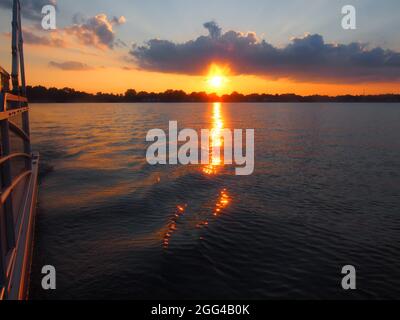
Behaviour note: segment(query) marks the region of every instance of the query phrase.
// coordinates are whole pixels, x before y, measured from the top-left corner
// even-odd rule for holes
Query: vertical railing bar
[[[4,216],[4,210],[1,210],[0,213],[0,290],[4,287],[6,274],[5,268],[6,260],[5,262],[6,243],[7,243],[5,235],[5,222],[3,218]],[[0,93],[3,111],[5,111],[5,94]],[[0,156],[2,156],[2,151],[0,147]],[[1,176],[0,181],[2,183],[2,178]]]
[[[9,197],[5,203],[3,209],[6,222],[6,227],[7,249],[9,250],[15,246],[15,238],[14,217],[13,212],[12,197]],[[8,119],[4,119],[6,120],[1,121],[1,128],[2,150],[2,155],[6,156],[10,155],[10,147],[9,130],[9,126]],[[7,188],[12,185],[11,165],[9,160],[3,164],[2,169],[2,180],[3,188]]]
[[[6,241],[4,217],[3,213],[0,217],[0,291],[6,284],[6,249],[5,245]]]
[[[6,106],[7,101],[6,97],[7,95],[6,93],[2,94],[4,93],[0,93],[1,99],[1,106],[2,110],[0,111],[6,111],[7,109],[7,104]]]
[[[30,112],[26,111],[22,113],[22,122],[23,127],[22,129],[27,137],[29,138],[29,140],[25,139],[23,139],[24,149],[24,153],[29,154],[31,154],[31,146],[30,137],[29,118],[29,113]],[[27,170],[31,170],[32,168],[32,163],[30,159],[26,159],[25,164],[26,164],[26,168]]]
[[[24,59],[23,40],[22,25],[21,20],[21,16],[22,15],[18,14],[18,28],[19,26],[18,35],[19,40],[18,44],[20,65],[21,79],[21,84],[22,96],[26,97],[26,87],[25,70]],[[19,1],[18,2],[18,9],[19,13],[21,9]]]
[[[19,1],[14,1],[13,4],[13,8],[12,31],[12,75],[11,73],[13,90],[14,94],[18,94],[19,92],[19,70],[18,47],[18,42],[19,28],[18,23],[19,5]]]
[[[20,12],[18,12],[18,28],[19,26],[18,35],[19,62],[21,75],[21,84],[22,96],[26,97],[26,86],[25,71],[24,58],[23,43],[23,39],[21,17]],[[26,136],[30,137],[29,115],[29,111],[27,111],[22,113],[22,130],[25,132]],[[31,155],[31,142],[24,139],[24,152]],[[32,164],[30,160],[26,160],[25,165],[27,170],[32,170]],[[20,4],[18,0],[18,11],[20,11]],[[27,103],[24,103],[24,106],[27,106]]]

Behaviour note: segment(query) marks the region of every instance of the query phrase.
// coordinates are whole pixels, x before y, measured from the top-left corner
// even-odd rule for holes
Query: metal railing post
[[[6,232],[4,214],[4,210],[0,215],[0,292],[3,286],[5,286],[6,280],[6,254],[7,250],[6,245],[7,241],[6,236]]]
[[[0,211],[0,291],[5,286],[6,282],[6,254],[8,251],[7,231],[6,228],[5,209],[4,211],[5,206]],[[0,93],[0,97],[1,105],[0,109],[3,109],[0,111],[4,111],[5,101],[5,95]],[[3,172],[1,172],[1,179],[0,179],[2,186],[4,183]],[[1,145],[0,152],[0,156],[4,155],[3,154],[2,143]]]
[[[23,39],[21,18],[20,11],[21,10],[19,0],[14,0],[13,28],[13,39],[12,43],[13,61],[13,89],[15,93],[21,91],[22,96],[26,97],[26,88],[25,69],[24,60]],[[26,135],[30,138],[29,116],[29,112],[27,111],[22,113],[22,128]],[[31,146],[30,141],[24,140],[24,152],[31,155]],[[25,165],[27,170],[31,170],[32,164],[30,160],[26,160]],[[19,87],[19,80],[18,74],[20,73],[21,79],[21,87]],[[28,105],[24,103],[24,108]]]
[[[3,205],[3,210],[0,209],[0,290],[2,290],[2,287],[5,286],[6,280],[6,254],[8,250],[7,251],[6,223],[4,207]],[[1,93],[0,92],[0,97],[1,105],[0,109],[3,109],[0,111],[6,111],[4,110],[5,102],[5,95]],[[2,150],[2,146],[1,145],[0,152],[0,156],[4,155],[3,154]],[[3,184],[3,176],[1,171],[1,176],[1,184]]]
[[[7,245],[7,250],[5,253],[9,250],[15,246],[15,238],[14,217],[13,212],[12,197],[9,197],[4,204],[3,211],[4,218],[5,222],[6,235]],[[2,156],[6,156],[10,155],[10,147],[9,130],[9,126],[8,119],[6,119],[1,121],[1,136]],[[11,186],[12,182],[11,167],[10,161],[6,161],[2,166],[2,188],[5,189]]]
[[[18,6],[18,46],[19,60],[21,79],[21,90],[22,96],[26,97],[26,84],[25,71],[24,58],[23,41],[23,37],[22,26],[20,10],[21,10],[20,5],[19,3]]]
[[[13,92],[16,94],[20,93],[19,92],[19,53],[18,46],[19,30],[20,26],[18,24],[19,20],[18,18],[20,6],[19,7],[19,2],[18,0],[14,0],[13,3],[13,7],[12,30],[12,80]]]
[[[29,111],[26,111],[22,113],[22,128],[27,137],[31,138],[30,137],[29,118]],[[31,148],[31,143],[29,138],[29,140],[25,140],[25,138],[23,142],[24,146],[24,153],[29,154],[31,154],[32,153]],[[32,168],[32,162],[30,159],[26,159],[26,168],[27,170],[31,170]]]

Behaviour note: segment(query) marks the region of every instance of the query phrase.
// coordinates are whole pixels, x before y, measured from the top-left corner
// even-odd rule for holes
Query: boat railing
[[[0,200],[0,300],[7,299],[25,299],[28,294],[28,284],[33,244],[34,221],[36,204],[38,167],[39,155],[31,153],[31,144],[29,122],[29,110],[25,74],[22,25],[21,20],[21,6],[19,0],[13,0],[12,35],[12,70],[11,75],[0,66]]]
[[[17,203],[23,203],[23,199],[24,194],[28,188],[29,179],[32,173],[32,161],[35,157],[31,154],[30,145],[30,139],[28,121],[28,114],[29,108],[27,98],[19,95],[3,92],[0,96],[1,105],[0,110],[0,133],[1,137],[0,154],[0,179],[1,183],[0,202],[0,300],[6,297],[11,288],[10,288],[12,273],[15,268],[16,260],[16,252],[19,245],[24,245],[21,239],[26,237],[22,229],[26,223],[25,218],[21,214],[25,211]]]

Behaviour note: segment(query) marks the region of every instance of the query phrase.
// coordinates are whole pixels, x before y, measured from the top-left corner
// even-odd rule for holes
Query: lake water
[[[400,297],[400,104],[204,104],[32,104],[31,123],[34,149],[41,153],[41,180],[30,298],[37,299],[105,299],[238,298],[255,299],[272,298],[327,299],[396,298]],[[177,120],[180,128],[213,128],[217,109],[220,123],[226,128],[255,128],[255,172],[249,176],[235,176],[230,167],[216,166],[211,170],[203,166],[151,166],[146,163],[146,132],[153,128],[168,129],[168,120]],[[357,268],[357,291],[344,291],[341,287],[341,267],[350,264]],[[41,269],[42,265],[54,265],[57,271],[57,291],[41,290]]]

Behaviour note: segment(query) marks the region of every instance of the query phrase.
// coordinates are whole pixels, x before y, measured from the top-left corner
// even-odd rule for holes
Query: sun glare
[[[223,77],[221,76],[215,76],[211,78],[209,82],[212,87],[219,88],[222,86],[223,82]]]
[[[214,64],[210,67],[207,78],[207,83],[210,90],[219,90],[225,87],[228,82],[228,80],[227,76],[230,70],[226,67],[222,67],[218,65]]]

